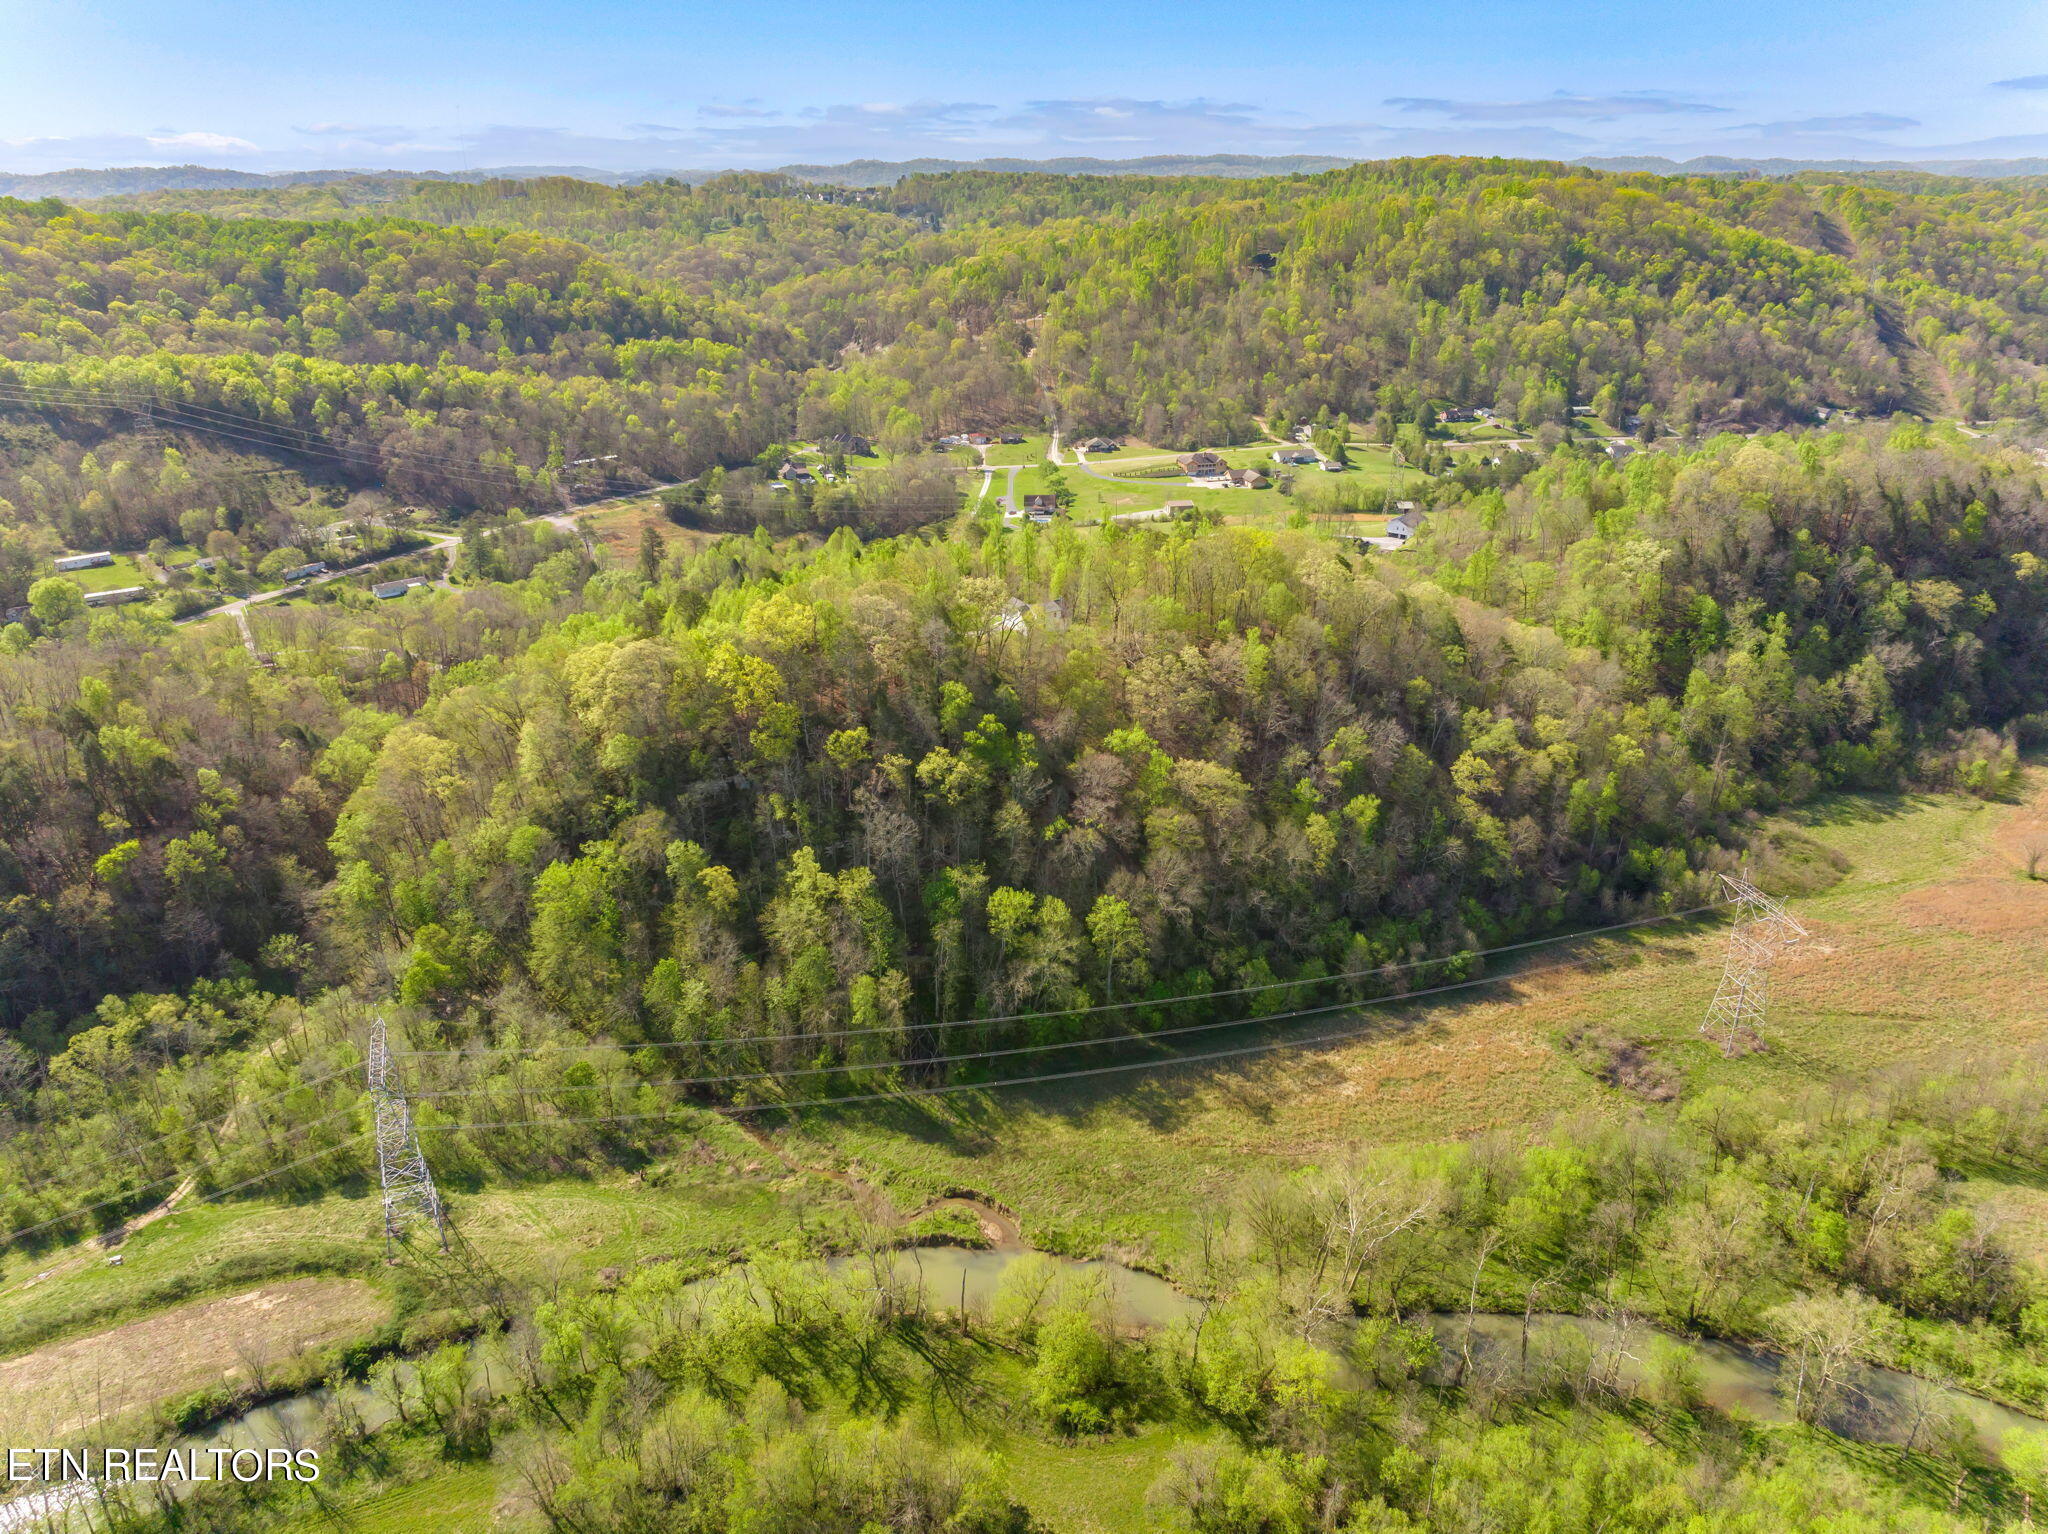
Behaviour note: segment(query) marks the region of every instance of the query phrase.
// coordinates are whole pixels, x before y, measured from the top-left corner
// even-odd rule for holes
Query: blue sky
[[[0,0],[0,171],[190,162],[261,169],[343,166],[452,169],[517,164],[706,168],[874,158],[1306,152],[1358,156],[1442,152],[1911,158],[2048,156],[2048,7],[2034,0],[1669,4],[1354,3],[1277,0],[944,5],[925,0],[830,4],[634,3],[606,0]]]

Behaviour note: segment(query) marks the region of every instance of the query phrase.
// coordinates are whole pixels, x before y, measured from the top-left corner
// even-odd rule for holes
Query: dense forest
[[[986,1070],[985,1053],[1068,1038],[1086,1009],[1114,1003],[1134,1031],[1200,1021],[1212,1004],[1172,999],[1246,986],[1269,1011],[1463,974],[1461,953],[1538,932],[1698,904],[1707,874],[1741,857],[1752,815],[1830,789],[1915,781],[1998,795],[2048,703],[2037,655],[2048,632],[2048,511],[2032,460],[1914,425],[1717,442],[1628,461],[1563,448],[1519,483],[1446,509],[1416,564],[1361,558],[1309,531],[953,527],[865,542],[849,527],[812,546],[753,537],[598,575],[574,545],[539,546],[491,579],[414,609],[311,609],[295,619],[290,665],[265,670],[233,642],[108,613],[79,616],[9,659],[5,741],[7,1022],[55,1042],[101,997],[236,973],[286,987],[378,975],[424,1012],[552,1033],[551,1016],[628,1044],[747,1043],[748,1071],[804,1070],[781,1090],[828,1096],[838,1068],[892,1062],[922,1082]]]
[[[76,544],[137,544],[207,510],[230,532],[288,513],[292,499],[247,474],[239,491],[191,466],[207,455],[257,453],[339,484],[457,508],[551,507],[580,488],[571,464],[602,461],[617,484],[668,482],[751,461],[790,437],[861,436],[908,448],[944,431],[1041,420],[1180,446],[1248,439],[1260,418],[1410,421],[1432,404],[1488,405],[1534,429],[1582,410],[1673,431],[1806,422],[1830,410],[1931,409],[2039,421],[2040,195],[2029,187],[1878,177],[1751,182],[1613,175],[1537,163],[1435,159],[1257,181],[962,173],[858,193],[758,175],[683,184],[349,182],[262,190],[165,192],[86,213],[54,200],[0,203],[0,427],[23,437],[0,482],[10,524],[47,527]]]
[[[157,194],[145,202],[235,214],[400,218],[572,234],[627,268],[704,293],[740,294],[826,348],[884,349],[885,361],[844,428],[874,434],[906,399],[933,431],[1038,416],[1047,389],[1074,426],[1190,445],[1227,436],[1266,411],[1408,412],[1420,396],[1494,405],[1536,423],[1593,401],[1624,413],[1648,407],[1677,427],[1809,420],[1817,408],[1951,407],[1965,416],[2039,416],[2039,384],[2027,359],[2039,345],[2041,193],[2035,188],[1895,175],[1754,181],[1608,174],[1533,162],[1423,160],[1240,183],[1213,178],[1115,178],[983,172],[908,177],[892,188],[856,193],[763,176],[614,188],[561,180],[454,185],[370,182],[301,189]]]
[[[91,208],[0,200],[0,598],[0,956],[0,1207],[25,1262],[182,1188],[208,1199],[363,1187],[362,1029],[374,1010],[394,1021],[439,1175],[465,1191],[629,1171],[636,1184],[769,1153],[733,1126],[752,1108],[984,1084],[1250,1016],[1276,1018],[1476,977],[1499,945],[1702,908],[1741,863],[1768,880],[1797,860],[1763,821],[1829,792],[1925,787],[1999,800],[2048,733],[2048,484],[2042,478],[2043,194],[2032,186],[1810,175],[1772,182],[1607,174],[1533,162],[1423,160],[1249,181],[961,172],[855,192],[764,176],[654,184],[357,182],[166,193]],[[1157,1526],[1214,1534],[1512,1528],[1889,1530],[1982,1528],[2048,1488],[2024,1452],[1980,1482],[1952,1424],[1890,1481],[1814,1435],[1763,1443],[1664,1353],[1626,1380],[1599,1346],[1484,1360],[1430,1332],[1428,1316],[1559,1308],[1639,1328],[1745,1339],[1797,1364],[1799,1421],[1827,1423],[1852,1359],[1888,1363],[2035,1411],[2048,1407],[2048,1288],[1957,1186],[1959,1168],[2045,1165],[2037,1061],[1941,1061],[1816,1102],[1720,1092],[1541,1133],[1359,1155],[1243,1188],[1174,1280],[1213,1303],[1204,1321],[1134,1337],[1087,1287],[1026,1262],[978,1323],[887,1281],[881,1232],[835,1206],[723,1282],[688,1262],[523,1288],[466,1252],[405,1270],[393,1428],[327,1423],[340,1476],[394,1475],[406,1455],[514,1463],[537,1528],[1028,1531],[986,1440],[1000,1430],[1070,1444],[1166,1429],[1186,1436],[1152,1493]],[[1395,552],[1346,533],[1335,492],[1305,488],[1271,524],[1003,517],[935,438],[967,427],[1104,432],[1170,447],[1309,439],[1342,457],[1353,421],[1402,446],[1427,527]],[[45,572],[75,548],[200,557],[270,578],[320,549],[418,550],[426,587],[389,604],[350,586],[192,625],[169,604],[98,607]],[[604,490],[648,491],[624,557],[557,514]],[[220,1284],[369,1263],[238,1249]],[[1429,437],[1440,408],[1492,407],[1512,448]],[[217,1529],[272,1527],[256,1494],[200,1504]],[[510,1350],[515,1383],[486,1394],[473,1362],[486,1337]],[[818,482],[776,479],[804,443]]]

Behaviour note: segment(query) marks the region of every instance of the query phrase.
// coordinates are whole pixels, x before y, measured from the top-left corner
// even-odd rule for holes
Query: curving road
[[[426,552],[413,548],[322,573],[307,580],[237,598],[176,620],[179,625],[196,623],[217,616],[228,616],[236,622],[246,647],[254,654],[256,649],[246,614],[251,606],[275,600],[291,592],[369,572],[381,566]],[[640,491],[592,502],[571,512],[546,514],[537,518],[565,532],[575,533],[589,552],[594,544],[579,519],[600,509],[644,498],[685,482],[672,482]],[[461,544],[460,535],[423,531],[430,549],[443,553],[443,573],[433,584],[447,586],[455,555]]]

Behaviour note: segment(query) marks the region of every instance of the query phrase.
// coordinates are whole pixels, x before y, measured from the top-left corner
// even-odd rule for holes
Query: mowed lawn
[[[1170,500],[1187,500],[1235,525],[1278,525],[1298,512],[1314,513],[1337,495],[1379,511],[1425,482],[1421,476],[1394,463],[1390,452],[1376,446],[1353,444],[1350,465],[1335,474],[1314,466],[1282,466],[1270,456],[1282,445],[1269,442],[1218,450],[1232,469],[1255,468],[1275,479],[1284,474],[1292,476],[1295,494],[1284,494],[1274,485],[1264,489],[1220,488],[1193,485],[1178,471],[1170,477],[1119,477],[1109,482],[1070,462],[1061,472],[1077,498],[1072,515],[1082,518],[1160,507]],[[1089,465],[1111,474],[1124,470],[1176,467],[1177,454],[1156,451],[1088,456]],[[1020,494],[1045,488],[1036,478],[1028,487],[1020,483]]]
[[[1022,444],[991,443],[985,450],[985,463],[994,466],[1005,466],[1045,462],[1050,439],[1046,434],[1028,435]]]
[[[87,592],[93,592],[139,586],[148,587],[154,593],[158,586],[154,577],[143,569],[134,555],[124,553],[115,555],[111,564],[72,571],[54,572],[79,585]]]

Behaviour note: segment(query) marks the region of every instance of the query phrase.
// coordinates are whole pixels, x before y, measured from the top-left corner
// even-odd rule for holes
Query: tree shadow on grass
[[[1349,1078],[1335,1063],[1334,1052],[1362,1043],[1389,1042],[1442,1029],[1459,1006],[1533,1003],[1532,981],[1566,965],[1576,975],[1596,977],[1646,966],[1692,961],[1689,943],[1708,926],[1697,919],[1681,931],[1622,940],[1594,939],[1537,950],[1455,991],[1381,997],[1333,1007],[1320,1015],[1282,1019],[1247,1019],[1169,1040],[1135,1034],[1111,1047],[1117,1057],[1106,1061],[1099,1047],[1047,1052],[1030,1074],[1099,1071],[1046,1082],[993,1080],[940,1094],[904,1096],[852,1109],[812,1109],[821,1122],[855,1122],[961,1157],[978,1158],[1015,1143],[1021,1115],[1036,1114],[1079,1126],[1106,1112],[1137,1121],[1156,1134],[1169,1135],[1186,1128],[1195,1113],[1221,1102],[1244,1119],[1270,1125],[1285,1102],[1342,1087]],[[1271,1068],[1285,1064],[1284,1078]]]
[[[1864,793],[1830,793],[1806,804],[1792,807],[1782,812],[1781,818],[1794,825],[1806,828],[1880,824],[1908,817],[1936,806],[1943,801],[1944,796],[1929,794],[1868,792]]]

